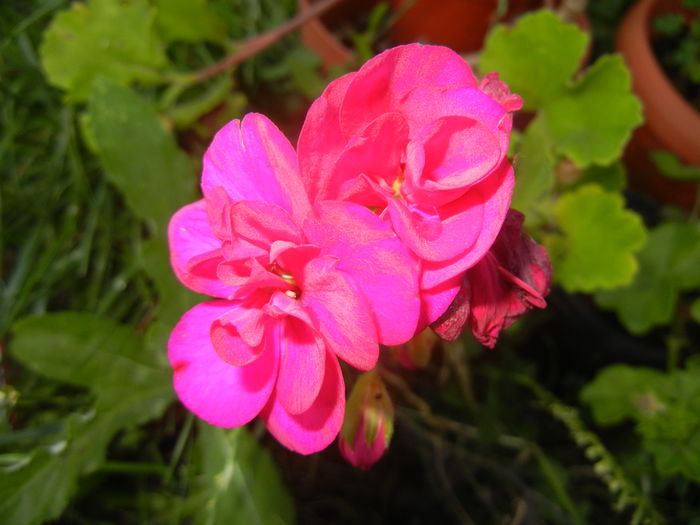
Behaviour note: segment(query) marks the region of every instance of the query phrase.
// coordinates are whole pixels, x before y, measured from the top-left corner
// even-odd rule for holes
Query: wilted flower
[[[439,336],[448,340],[455,340],[460,334],[464,326],[468,323],[476,339],[485,346],[493,348],[501,331],[509,326],[519,317],[534,307],[543,308],[547,305],[544,298],[548,293],[552,274],[551,265],[545,249],[522,232],[523,214],[514,210],[510,210],[497,240],[483,259],[466,273],[462,280],[460,292],[450,307],[432,326]]]
[[[345,419],[341,433],[339,443],[341,452],[348,461],[359,468],[368,469],[381,457],[389,444],[393,433],[394,408],[386,388],[377,371],[373,370],[362,375],[358,378],[348,399]]]

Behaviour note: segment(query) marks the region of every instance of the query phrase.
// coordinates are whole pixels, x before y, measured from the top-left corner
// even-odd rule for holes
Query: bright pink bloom
[[[340,452],[351,464],[364,470],[368,469],[378,461],[388,447],[393,433],[394,413],[394,407],[383,381],[375,371],[371,371],[360,376],[354,386],[348,401],[346,415],[339,441]]]
[[[219,298],[193,307],[176,325],[169,342],[169,357],[174,370],[174,387],[182,402],[199,417],[221,427],[241,426],[260,414],[272,434],[287,447],[305,454],[323,449],[335,438],[343,421],[345,390],[338,357],[361,370],[370,370],[376,363],[379,344],[398,344],[413,336],[419,313],[417,263],[386,224],[368,209],[353,203],[327,201],[310,204],[298,172],[297,157],[291,145],[267,118],[251,113],[241,121],[234,120],[217,133],[204,158],[201,186],[205,198],[181,209],[171,220],[169,231],[172,265],[179,279],[192,290]]]
[[[497,240],[484,258],[467,272],[462,280],[460,292],[448,309],[432,326],[439,336],[448,340],[456,340],[467,321],[475,338],[483,345],[493,348],[501,331],[511,325],[515,320],[533,307],[544,308],[546,304],[544,298],[548,293],[552,274],[551,265],[545,249],[522,232],[523,214],[514,210],[510,210]]]
[[[302,177],[312,200],[339,199],[358,203],[376,210],[392,227],[402,241],[421,259],[422,325],[433,321],[442,314],[458,292],[461,275],[483,257],[497,236],[509,206],[513,184],[513,171],[506,157],[512,121],[511,113],[521,107],[521,97],[513,95],[493,72],[479,82],[461,57],[446,47],[411,44],[390,49],[368,61],[359,71],[344,76],[331,83],[310,108],[300,135],[298,147]]]

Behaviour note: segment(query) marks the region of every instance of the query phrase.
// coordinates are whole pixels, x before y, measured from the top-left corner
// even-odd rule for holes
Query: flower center
[[[269,271],[277,275],[283,279],[287,283],[292,287],[284,291],[284,293],[291,298],[296,299],[300,296],[301,292],[292,274],[288,273],[287,271],[282,268],[275,262],[270,266]]]

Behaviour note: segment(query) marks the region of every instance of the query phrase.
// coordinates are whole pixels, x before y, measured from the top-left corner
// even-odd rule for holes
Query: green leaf
[[[513,29],[498,25],[489,35],[480,58],[479,69],[482,75],[492,71],[497,71],[502,80],[507,83],[512,91],[523,97],[524,109],[531,110],[537,109],[558,98],[564,90],[571,77],[578,69],[587,44],[587,36],[574,25],[567,24],[549,10],[541,10],[521,17]]]
[[[57,380],[91,388],[97,391],[112,388],[126,389],[141,384],[169,384],[169,374],[164,376],[163,370],[158,368],[151,355],[143,350],[142,340],[131,328],[88,313],[62,312],[27,317],[17,322],[13,327],[13,338],[9,348],[11,355],[33,371]]]
[[[515,164],[516,183],[514,188],[512,207],[524,213],[528,225],[536,224],[544,221],[551,213],[550,209],[552,205],[551,194],[554,182],[554,157],[550,141],[543,126],[543,120],[535,119],[525,130]]]
[[[620,194],[603,191],[598,185],[587,185],[565,195],[555,205],[554,213],[564,236],[547,238],[555,276],[568,292],[578,291],[591,292],[599,289],[612,288],[629,283],[633,279],[637,266],[633,253],[642,246],[646,237],[646,232],[639,216],[626,208]]]
[[[696,182],[700,182],[700,167],[684,165],[678,157],[669,151],[661,150],[655,150],[650,153],[650,156],[658,170],[665,176],[671,179],[678,180],[686,180]]]
[[[200,427],[199,443],[200,447],[202,475],[200,491],[193,497],[201,502],[201,507],[196,510],[195,523],[199,525],[279,525],[294,523],[294,511],[291,497],[282,483],[276,468],[268,452],[243,428],[227,430],[202,423]]]
[[[155,11],[146,0],[90,0],[88,4],[77,2],[58,14],[45,32],[40,51],[43,65],[50,82],[56,86],[66,90],[68,99],[73,102],[84,101],[88,99],[93,81],[97,76],[105,76],[123,85],[136,81],[153,83],[162,80],[161,72],[168,60],[154,30]]]
[[[624,165],[618,161],[606,166],[593,165],[586,168],[579,178],[575,182],[572,187],[577,188],[589,184],[596,184],[606,191],[615,192],[620,192],[626,188],[626,173]]]
[[[210,11],[206,0],[154,0],[157,8],[156,24],[165,41],[205,42],[226,43],[226,31],[223,22]]]
[[[179,207],[196,199],[194,191],[196,179],[188,157],[178,147],[172,134],[166,130],[161,120],[148,104],[130,89],[105,79],[98,79],[94,86],[89,107],[89,124],[100,159],[110,179],[124,195],[132,211],[142,218],[152,220],[159,228],[158,234],[163,235],[170,217]]]
[[[666,374],[645,368],[635,368],[624,365],[614,365],[603,370],[592,383],[585,387],[582,394],[583,401],[590,404],[594,415],[601,424],[614,424],[626,417],[636,421],[636,431],[641,436],[643,449],[653,457],[657,471],[663,476],[680,474],[694,481],[700,481],[700,387],[700,368],[693,366]]]
[[[665,223],[650,232],[648,241],[638,255],[639,270],[634,280],[628,287],[597,293],[596,300],[601,306],[615,310],[623,323],[631,332],[641,334],[658,325],[670,323],[675,313],[679,292],[700,287],[700,233],[696,227],[685,223]]]
[[[695,322],[700,323],[700,298],[698,298],[691,304],[690,313],[692,318]]]
[[[582,401],[588,404],[597,423],[601,425],[612,425],[634,416],[644,407],[652,407],[653,402],[648,395],[664,376],[661,372],[646,368],[636,368],[621,364],[609,366],[601,371],[594,380],[583,388],[580,395]],[[654,410],[653,407],[646,410]]]
[[[620,55],[608,55],[600,58],[593,66],[589,68],[581,79],[554,100],[549,101],[543,110],[547,126],[557,149],[560,153],[569,157],[581,168],[594,164],[608,164],[619,158],[625,144],[630,137],[632,130],[642,122],[641,103],[631,91],[630,75]]]

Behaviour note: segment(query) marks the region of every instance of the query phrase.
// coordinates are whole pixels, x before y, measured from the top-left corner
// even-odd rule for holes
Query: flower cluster
[[[447,48],[414,44],[393,48],[369,61],[358,71],[334,80],[309,109],[296,150],[273,124],[259,113],[231,122],[216,134],[204,157],[201,183],[203,198],[175,213],[169,227],[172,265],[180,281],[194,291],[217,298],[197,305],[186,313],[174,329],[168,344],[175,389],[182,402],[200,418],[219,426],[236,427],[260,416],[271,433],[288,448],[306,454],[325,448],[337,435],[344,421],[345,386],[338,359],[364,372],[374,369],[381,345],[402,345],[431,324],[446,338],[455,338],[467,322],[479,340],[491,347],[499,331],[532,306],[543,307],[551,272],[544,251],[521,233],[521,216],[508,213],[514,178],[507,152],[513,112],[522,104],[493,73],[478,82],[463,59]]]

